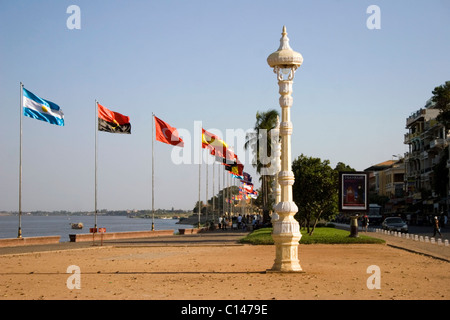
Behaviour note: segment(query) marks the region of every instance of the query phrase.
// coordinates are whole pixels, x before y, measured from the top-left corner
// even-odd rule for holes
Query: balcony
[[[439,114],[439,110],[438,109],[426,108],[422,108],[415,112],[410,115],[406,120],[406,127],[408,127],[415,122],[419,120],[427,122],[428,121],[435,118]],[[431,127],[435,125],[435,123],[429,123],[428,126]]]
[[[416,113],[411,114],[411,116],[406,119],[406,125],[407,127],[414,122],[425,115],[426,111],[425,109],[421,109],[415,112]]]
[[[434,139],[430,141],[430,149],[436,148],[440,148],[444,147],[445,143],[444,145],[444,139],[438,138],[436,139]]]
[[[430,129],[434,127],[440,123],[435,119],[430,119],[430,120],[425,122],[424,127],[425,131]]]

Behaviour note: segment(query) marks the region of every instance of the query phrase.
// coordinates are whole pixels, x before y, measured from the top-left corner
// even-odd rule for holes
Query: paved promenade
[[[435,237],[435,243],[430,242],[432,241],[425,242],[425,237],[429,237],[431,240],[432,235],[427,228],[423,228],[415,227],[414,231],[418,233],[418,238],[421,240],[415,240],[412,238],[413,234],[408,234],[409,238],[407,239],[405,234],[398,236],[382,233],[381,229],[377,233],[373,228],[368,232],[361,231],[361,227],[359,230],[359,234],[379,238],[385,240],[387,245],[395,248],[409,251],[415,253],[424,255],[445,261],[450,262],[450,245],[446,246],[444,244],[445,239],[450,241],[450,230],[449,228],[441,230],[442,234],[442,237]],[[336,224],[336,227],[343,229],[349,229],[349,226]],[[437,244],[437,239],[441,239],[442,244]]]
[[[433,300],[450,300],[450,275],[445,271],[449,268],[448,255],[449,247],[439,246],[440,252],[433,252],[432,245],[375,233],[369,235],[386,238],[387,244],[313,245],[299,244],[299,257],[303,272],[290,274],[265,272],[273,266],[276,250],[272,245],[256,246],[239,244],[238,240],[244,236],[246,232],[217,230],[213,232],[187,235],[160,236],[149,238],[104,241],[102,246],[97,242],[66,243],[20,247],[0,248],[0,299],[41,300],[233,300],[301,300],[305,299],[324,300],[401,300],[410,299]],[[381,288],[371,288],[368,284],[372,273],[368,272],[368,267],[380,267]],[[67,268],[74,267],[79,268],[80,288],[72,288],[74,274]]]
[[[143,247],[150,246],[154,247],[193,246],[222,246],[241,245],[237,242],[248,233],[240,230],[215,230],[217,231],[188,235],[179,235],[161,236],[149,238],[135,239],[127,239],[103,241],[103,246],[126,247]],[[359,234],[379,238],[385,240],[387,245],[399,249],[407,250],[411,252],[428,256],[445,261],[450,262],[450,246],[445,246],[443,241],[441,246],[435,243],[414,240],[376,232],[367,232],[359,231]],[[0,255],[64,250],[90,248],[102,246],[98,238],[95,242],[90,241],[82,242],[63,242],[56,244],[25,246],[10,247],[0,248]],[[443,233],[443,239],[450,238],[450,233]],[[346,230],[346,225],[337,226]]]

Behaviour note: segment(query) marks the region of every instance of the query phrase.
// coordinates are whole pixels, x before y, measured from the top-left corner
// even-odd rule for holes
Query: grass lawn
[[[312,236],[309,236],[305,230],[301,230],[302,237],[299,244],[353,244],[357,243],[372,244],[386,243],[383,239],[378,239],[364,235],[359,234],[358,238],[349,237],[350,231],[327,227],[319,227],[321,228],[316,228]],[[239,241],[242,243],[258,245],[272,245],[274,242],[271,235],[273,228],[262,228],[254,231]]]

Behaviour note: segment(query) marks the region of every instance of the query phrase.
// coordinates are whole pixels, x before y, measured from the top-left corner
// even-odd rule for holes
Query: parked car
[[[385,230],[393,231],[397,231],[407,233],[408,231],[408,227],[405,221],[404,221],[399,217],[387,217],[382,223],[382,228]]]

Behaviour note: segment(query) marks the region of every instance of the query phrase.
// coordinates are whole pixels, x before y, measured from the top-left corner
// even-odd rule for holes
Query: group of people
[[[248,225],[251,225],[255,229],[259,227],[262,223],[262,217],[260,214],[244,215],[239,214],[238,216],[232,216],[232,217],[225,215],[219,217],[219,229],[226,230],[227,228],[236,229],[241,229],[246,230]]]

